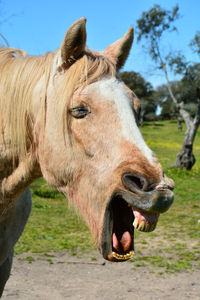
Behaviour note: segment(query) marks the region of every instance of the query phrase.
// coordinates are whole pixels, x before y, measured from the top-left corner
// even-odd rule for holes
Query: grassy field
[[[148,266],[150,272],[176,272],[184,270],[200,269],[200,131],[197,135],[194,147],[194,151],[197,161],[191,172],[188,172],[175,169],[174,164],[176,159],[176,155],[180,149],[184,136],[184,131],[178,132],[176,122],[169,121],[155,123],[148,123],[141,129],[144,137],[147,143],[156,154],[163,166],[165,173],[175,181],[175,201],[171,209],[160,217],[156,230],[151,233],[142,233],[136,232],[135,237],[135,244],[136,252],[133,259],[129,260],[133,265],[133,269],[143,266]],[[77,212],[68,208],[66,199],[56,191],[51,188],[41,179],[33,184],[31,188],[33,196],[33,210],[28,224],[23,234],[15,248],[15,253],[22,253],[26,252],[29,260],[31,256],[27,252],[46,254],[48,256],[49,251],[55,251],[63,249],[67,249],[70,253],[79,256],[83,253],[89,253],[95,246],[86,225]]]

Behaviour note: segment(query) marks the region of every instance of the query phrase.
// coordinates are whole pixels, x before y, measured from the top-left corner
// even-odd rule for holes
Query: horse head
[[[104,52],[95,52],[86,48],[86,39],[85,18],[81,18],[70,27],[65,36],[62,44],[55,54],[45,96],[45,105],[40,106],[40,101],[36,99],[33,110],[37,113],[35,129],[35,137],[39,163],[43,175],[47,182],[68,196],[69,200],[75,204],[83,216],[92,232],[104,258],[113,261],[121,261],[129,259],[132,255],[134,250],[134,227],[141,231],[150,231],[154,230],[160,213],[166,212],[173,201],[173,181],[165,176],[161,167],[155,156],[145,142],[137,125],[137,116],[139,109],[139,101],[135,94],[118,78],[117,72],[124,64],[128,56],[133,40],[133,27],[123,37],[111,45]],[[40,98],[44,78],[42,77],[35,90],[35,97]]]

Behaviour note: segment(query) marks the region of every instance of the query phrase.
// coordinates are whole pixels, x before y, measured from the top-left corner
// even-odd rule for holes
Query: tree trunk
[[[176,162],[176,166],[177,168],[191,170],[191,169],[195,163],[196,160],[194,155],[193,152],[193,145],[194,139],[197,129],[194,125],[192,121],[191,124],[190,128],[188,128],[185,134],[185,138],[183,143],[182,148],[178,154],[177,155]]]
[[[185,138],[183,143],[181,151],[178,153],[176,161],[176,166],[179,168],[190,170],[193,166],[195,163],[195,157],[193,153],[193,145],[196,134],[197,131],[200,123],[200,102],[198,99],[198,104],[196,114],[193,120],[187,111],[183,110],[183,105],[181,102],[180,107],[180,113],[184,119],[185,123],[186,123],[187,129],[185,134]]]
[[[182,120],[178,119],[177,120],[178,131],[182,131],[183,127],[182,126],[181,121]]]
[[[185,110],[183,102],[179,103],[173,93],[168,77],[166,66],[163,62],[162,67],[164,71],[166,80],[169,92],[172,99],[179,111],[180,115],[183,119],[186,125],[187,129],[185,134],[185,138],[183,143],[182,148],[178,154],[177,153],[176,166],[177,168],[191,170],[191,169],[195,163],[195,157],[193,153],[193,144],[195,137],[197,131],[200,123],[200,101],[198,98],[197,101],[198,105],[197,106],[197,110],[194,118],[191,117],[189,113]],[[198,97],[199,99],[199,96],[200,92],[199,92]]]

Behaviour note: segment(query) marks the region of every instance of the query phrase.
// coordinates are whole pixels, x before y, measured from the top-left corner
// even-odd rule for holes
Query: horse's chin
[[[138,201],[139,200],[137,196],[133,197],[132,193],[132,200],[130,200],[130,192],[116,192],[112,195],[105,211],[103,229],[100,249],[104,258],[108,260],[117,262],[121,261],[125,261],[131,258],[134,253],[134,228],[140,231],[147,232],[153,231],[156,227],[159,216],[159,214],[167,210],[173,201],[173,193],[168,190],[158,193],[154,191],[145,194],[140,200],[143,206],[145,205],[146,209],[141,209],[137,207]],[[146,204],[148,197],[150,205]],[[157,196],[157,200],[155,200]]]

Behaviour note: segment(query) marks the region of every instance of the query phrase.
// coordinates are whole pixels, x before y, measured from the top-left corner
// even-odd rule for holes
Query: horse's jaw
[[[127,191],[115,191],[112,195],[105,211],[103,225],[100,250],[104,258],[108,260],[117,262],[121,261],[125,261],[131,258],[134,253],[134,228],[140,231],[147,232],[153,231],[156,227],[159,216],[159,214],[165,212],[171,206],[174,197],[172,191],[168,189],[159,191],[155,190],[148,192],[141,192],[138,194]]]
[[[149,191],[142,190],[138,188],[130,189],[112,187],[107,195],[101,195],[104,199],[104,201],[98,201],[99,204],[104,203],[98,213],[94,205],[95,200],[89,203],[84,195],[83,190],[81,194],[72,189],[68,189],[67,187],[58,189],[69,197],[70,201],[73,201],[79,210],[89,227],[103,257],[107,260],[117,262],[125,261],[131,258],[134,253],[134,230],[149,232],[153,231],[156,227],[159,216],[159,214],[167,211],[173,202],[174,195],[171,189],[159,184],[158,184]]]
[[[105,211],[104,217],[104,221],[102,234],[101,245],[100,250],[104,258],[111,261],[123,261],[127,260],[131,258],[134,252],[134,229],[133,224],[134,218],[131,207],[129,206],[127,202],[117,195],[113,194]]]

